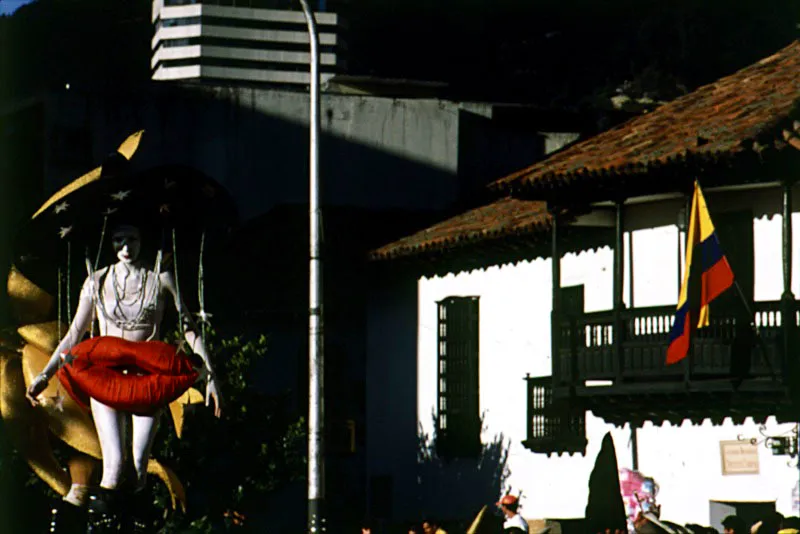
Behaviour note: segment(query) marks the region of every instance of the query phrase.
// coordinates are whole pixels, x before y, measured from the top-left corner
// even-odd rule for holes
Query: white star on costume
[[[57,394],[53,396],[49,397],[50,402],[53,408],[54,409],[59,412],[64,412],[64,402],[65,398],[59,389]]]
[[[55,214],[59,214],[65,211],[66,211],[69,206],[68,202],[64,200],[64,202],[57,204],[54,208],[54,212]]]
[[[203,310],[196,314],[200,323],[204,323],[208,324],[210,321],[208,320],[212,317],[212,313],[211,315]]]
[[[69,227],[61,227],[59,231],[60,238],[63,239],[71,232],[72,228],[72,226],[67,226]]]
[[[124,200],[131,193],[130,189],[125,191],[120,191],[111,195],[112,200],[120,201]]]

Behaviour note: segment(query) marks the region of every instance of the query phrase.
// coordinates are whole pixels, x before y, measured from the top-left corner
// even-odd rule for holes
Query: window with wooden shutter
[[[438,366],[436,444],[437,454],[442,458],[474,457],[480,454],[481,420],[479,410],[479,297],[448,297],[438,303]]]

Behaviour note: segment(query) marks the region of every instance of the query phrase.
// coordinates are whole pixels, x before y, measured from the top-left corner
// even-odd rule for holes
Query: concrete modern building
[[[154,0],[152,10],[153,35],[151,66],[153,80],[187,80],[229,83],[260,83],[302,86],[309,84],[309,39],[303,11],[284,9],[265,9],[257,2],[224,3],[211,0],[200,2],[181,0]],[[346,48],[342,38],[345,25],[336,12],[316,12],[320,43],[320,71],[323,84],[346,67],[342,54]]]

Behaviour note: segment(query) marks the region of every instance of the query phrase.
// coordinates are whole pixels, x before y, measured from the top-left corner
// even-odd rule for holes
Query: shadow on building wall
[[[436,442],[437,438],[435,430],[432,434],[425,433],[421,425],[418,432],[418,453],[417,468],[418,504],[421,515],[420,520],[426,517],[432,517],[440,520],[449,532],[464,532],[484,505],[488,505],[492,510],[499,499],[511,472],[508,463],[510,443],[502,433],[495,435],[491,441],[483,443],[479,455],[474,458],[441,458],[437,453]],[[482,522],[482,526],[487,532],[502,522],[498,512],[489,514]]]

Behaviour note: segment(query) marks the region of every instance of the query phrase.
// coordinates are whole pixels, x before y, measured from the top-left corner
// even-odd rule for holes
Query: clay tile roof
[[[369,256],[374,260],[384,260],[418,255],[428,251],[441,251],[462,246],[480,241],[497,240],[510,236],[537,233],[550,227],[551,219],[544,202],[520,200],[511,198],[505,198],[488,205],[477,208],[439,223],[426,229],[375,250]]]
[[[686,158],[729,155],[752,148],[754,140],[761,134],[767,133],[788,118],[800,99],[800,42],[795,41],[777,53],[743,69],[610,130],[567,148],[546,159],[490,184],[490,190],[503,194],[523,189],[531,190],[563,186],[577,177],[600,173],[625,174],[644,174],[654,167]]]

